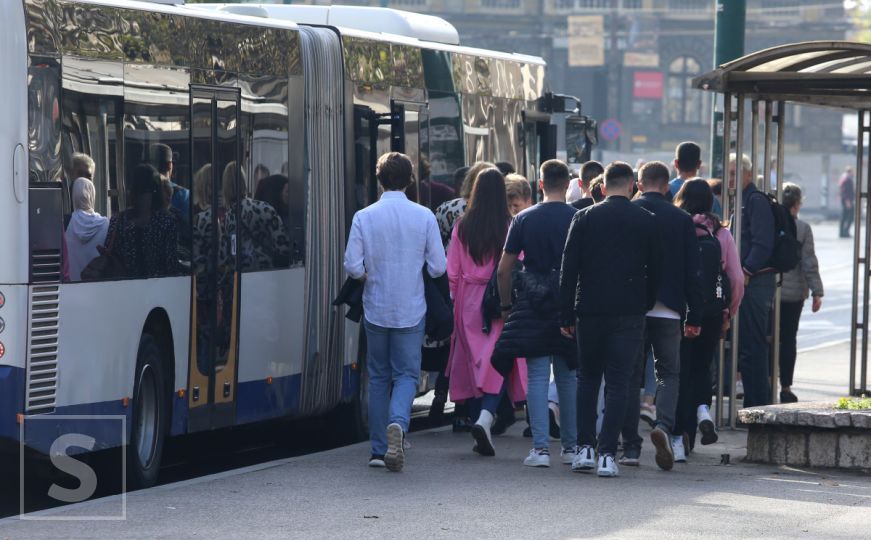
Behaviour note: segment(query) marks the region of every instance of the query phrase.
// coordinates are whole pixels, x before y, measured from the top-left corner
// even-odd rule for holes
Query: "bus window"
[[[35,182],[61,181],[62,172],[60,154],[60,105],[59,101],[60,85],[60,64],[56,58],[32,56],[28,72],[28,137],[30,161],[30,181]]]
[[[124,69],[124,176],[129,190],[132,176],[138,165],[147,164],[156,169],[160,177],[163,211],[169,214],[175,224],[177,241],[176,254],[177,266],[169,271],[169,276],[190,273],[191,257],[191,194],[192,174],[190,170],[189,109],[189,96],[190,74],[187,70],[152,66],[127,64]],[[142,268],[127,268],[130,277],[155,277],[142,275]]]

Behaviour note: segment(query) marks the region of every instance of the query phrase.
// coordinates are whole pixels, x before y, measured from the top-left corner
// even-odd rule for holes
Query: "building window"
[[[691,87],[693,77],[701,73],[701,65],[695,58],[688,56],[681,56],[674,59],[669,65],[666,87],[664,113],[666,123],[700,124],[704,123],[708,106],[702,92]]]
[[[521,0],[481,0],[481,6],[484,8],[499,10],[516,10],[520,8],[522,3]]]
[[[567,11],[600,11],[611,10],[614,6],[612,0],[555,0],[556,10]],[[642,0],[618,0],[617,5],[618,9],[630,10],[641,9],[642,5]]]
[[[670,11],[691,12],[709,12],[713,11],[713,0],[669,0],[668,8]]]

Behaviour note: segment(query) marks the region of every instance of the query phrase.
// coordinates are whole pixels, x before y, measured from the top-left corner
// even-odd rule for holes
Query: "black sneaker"
[[[444,415],[444,410],[446,403],[447,399],[447,395],[436,394],[431,404],[430,409],[428,413],[428,418],[435,421],[441,419]]]
[[[556,416],[552,408],[548,408],[549,416],[549,434],[552,440],[561,440],[561,435],[560,428],[556,420]]]
[[[504,434],[510,426],[514,424],[516,420],[513,415],[506,417],[502,415],[497,416],[496,420],[491,428],[491,435],[496,436]]]
[[[370,458],[368,465],[369,467],[378,468],[382,468],[386,467],[384,459],[384,455],[379,455],[373,454]]]
[[[466,433],[470,432],[473,423],[469,418],[463,417],[456,417],[453,422],[452,431],[455,433]]]
[[[531,426],[527,426],[524,430],[522,434],[523,437],[526,438],[532,438]]]
[[[780,391],[780,403],[794,403],[799,401],[796,395],[790,391]]]
[[[658,466],[662,469],[668,471],[672,469],[674,464],[674,454],[671,443],[671,437],[662,427],[658,426],[651,431],[650,436],[651,441],[656,449],[656,454],[655,459]]]

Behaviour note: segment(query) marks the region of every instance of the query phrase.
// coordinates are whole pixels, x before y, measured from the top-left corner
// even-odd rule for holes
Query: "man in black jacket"
[[[618,435],[626,412],[627,393],[638,392],[638,388],[629,388],[630,378],[641,354],[645,314],[655,305],[660,280],[662,255],[654,215],[629,201],[635,180],[633,169],[627,163],[615,162],[606,167],[604,188],[607,198],[603,202],[579,211],[572,220],[563,256],[560,280],[560,302],[563,331],[565,335],[575,334],[575,319],[577,315],[577,338],[579,349],[578,403],[580,452],[572,464],[572,471],[587,471],[598,465],[598,476],[617,476],[619,472],[615,459]],[[598,461],[592,450],[596,445],[596,405],[603,373],[605,377],[605,412],[598,440]]]
[[[580,171],[579,186],[583,197],[571,203],[576,210],[581,210],[596,203],[595,202],[590,192],[591,184],[592,180],[604,172],[603,166],[598,161],[588,161],[582,165]]]
[[[667,166],[661,162],[649,162],[639,169],[638,187],[642,194],[633,203],[654,214],[662,249],[662,279],[656,303],[646,315],[645,330],[645,350],[652,347],[657,380],[656,401],[656,425],[651,433],[651,440],[656,448],[656,462],[662,469],[671,470],[675,461],[686,461],[682,437],[672,437],[677,406],[680,370],[681,321],[686,318],[686,337],[697,337],[700,331],[703,298],[698,277],[699,267],[699,250],[694,224],[690,216],[667,200],[670,173]],[[638,391],[630,392],[622,433],[624,453],[620,460],[621,464],[638,466],[642,441],[638,433],[640,400]],[[636,389],[641,385],[644,357],[639,355],[629,387]]]

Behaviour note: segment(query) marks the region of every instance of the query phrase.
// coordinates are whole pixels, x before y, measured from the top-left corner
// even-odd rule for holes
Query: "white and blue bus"
[[[0,4],[0,172],[0,444],[16,453],[20,444],[45,454],[65,416],[125,417],[130,481],[141,486],[155,483],[166,437],[278,418],[305,417],[341,409],[341,429],[362,438],[366,434],[365,371],[359,328],[330,304],[343,282],[342,253],[352,214],[378,197],[373,161],[385,150],[405,151],[419,166],[413,197],[432,208],[451,193],[453,170],[481,159],[509,161],[531,179],[540,160],[550,157],[548,117],[536,107],[544,92],[544,62],[538,58],[460,47],[455,29],[439,18],[384,9],[341,7],[183,5],[183,0],[6,0]],[[177,264],[150,276],[137,267],[87,280],[68,279],[64,226],[71,213],[72,161],[78,152],[94,159],[95,211],[110,218],[130,207],[130,177],[137,164],[152,163],[179,194]],[[246,223],[245,202],[258,196],[258,183],[271,175],[284,187],[279,201],[268,200],[278,218],[267,231]],[[109,422],[83,422],[74,428],[97,439],[97,449],[112,445]],[[263,234],[281,236],[281,247],[252,257]],[[32,418],[49,425],[57,417],[57,429],[29,429]],[[167,148],[172,159],[155,164],[155,148]]]

